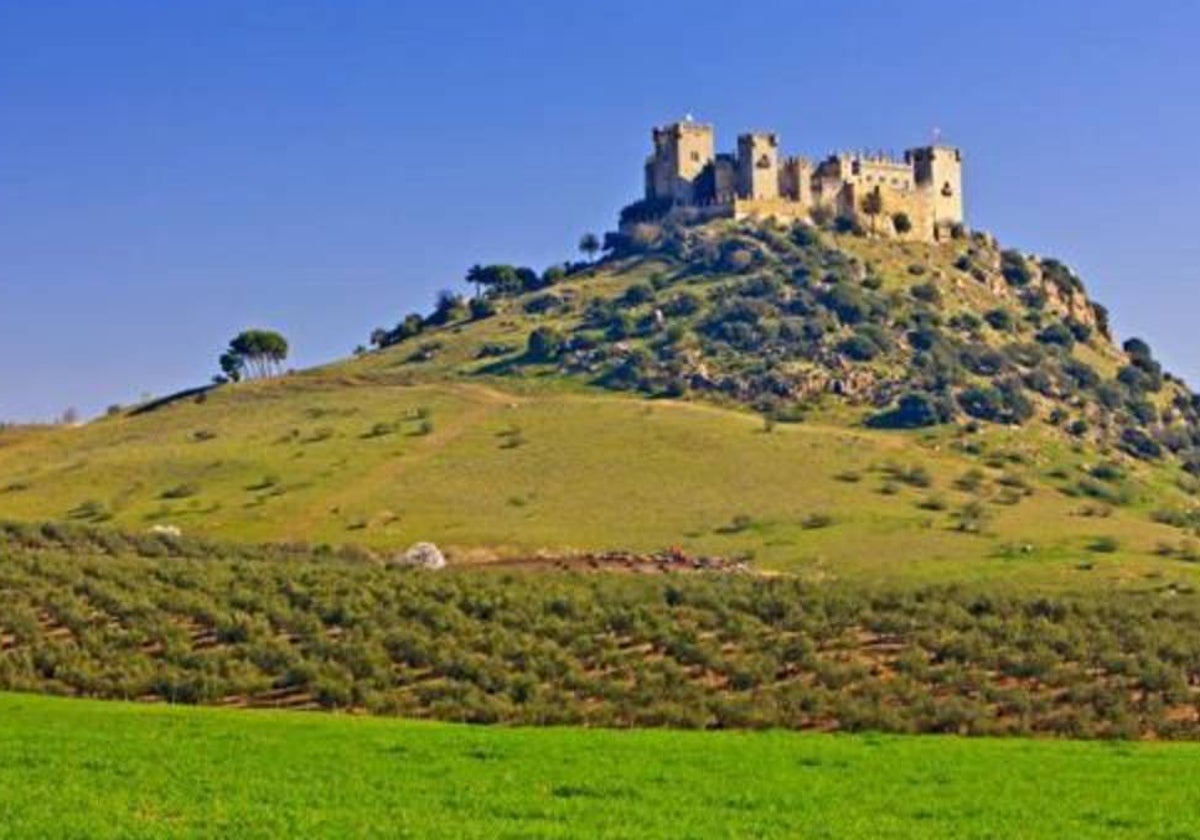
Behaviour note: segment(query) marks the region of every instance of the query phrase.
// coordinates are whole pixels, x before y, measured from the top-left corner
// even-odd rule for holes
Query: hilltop
[[[432,316],[413,315],[372,335],[376,349],[324,367],[275,378],[192,392],[115,414],[81,428],[0,432],[0,509],[12,519],[70,519],[136,531],[160,525],[227,539],[353,543],[387,552],[423,538],[443,544],[458,561],[576,550],[683,548],[821,576],[1033,576],[1054,581],[1191,573],[1198,414],[1189,389],[1161,369],[1144,342],[1113,343],[1104,308],[1089,300],[1081,280],[1060,262],[1005,249],[978,232],[928,244],[876,237],[843,219],[821,227],[753,221],[641,222],[609,237],[605,259],[540,273],[498,265],[472,271],[484,294],[474,300],[445,295]]]

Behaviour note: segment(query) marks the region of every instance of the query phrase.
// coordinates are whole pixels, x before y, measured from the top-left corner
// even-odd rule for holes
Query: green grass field
[[[0,695],[0,837],[550,837],[804,837],[808,838],[1017,837],[1193,838],[1200,830],[1200,746],[872,736],[484,728],[294,713],[221,711]]]

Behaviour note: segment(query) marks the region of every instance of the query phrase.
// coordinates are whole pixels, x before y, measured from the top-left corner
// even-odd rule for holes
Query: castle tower
[[[790,157],[785,159],[781,167],[780,190],[782,197],[797,202],[806,208],[811,206],[813,201],[812,190],[812,183],[813,169],[811,162],[806,159],[798,157]]]
[[[962,152],[953,146],[935,145],[911,149],[905,152],[905,161],[912,166],[916,187],[929,191],[933,213],[934,228],[962,223],[964,219],[962,191]]]
[[[778,136],[772,133],[755,133],[738,136],[738,175],[737,190],[739,198],[748,199],[775,199],[779,197],[780,175],[778,148]]]
[[[652,130],[654,150],[646,163],[646,198],[650,200],[669,200],[677,203],[691,204],[696,202],[696,184],[701,174],[714,160],[714,133],[712,125],[695,122],[689,119]]]

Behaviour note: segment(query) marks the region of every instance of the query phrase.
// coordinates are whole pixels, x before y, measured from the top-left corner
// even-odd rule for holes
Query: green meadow
[[[268,837],[782,837],[831,838],[996,837],[1090,837],[1185,838],[1200,833],[1200,745],[1146,744],[817,734],[492,728],[299,713],[228,711],[0,695],[0,837],[68,838]]]

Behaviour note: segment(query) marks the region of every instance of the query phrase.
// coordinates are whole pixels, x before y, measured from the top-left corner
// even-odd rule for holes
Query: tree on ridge
[[[289,347],[287,340],[278,332],[260,329],[250,329],[240,333],[231,340],[227,348],[219,358],[219,364],[224,375],[228,380],[236,382],[246,378],[266,378],[280,373],[283,361],[288,357]]]

